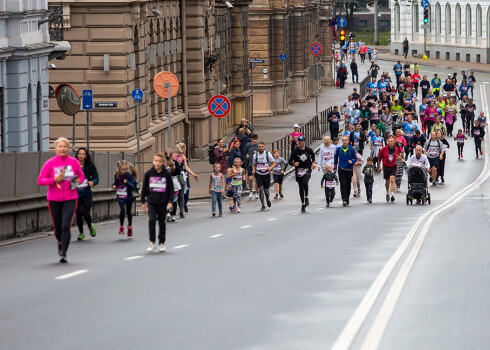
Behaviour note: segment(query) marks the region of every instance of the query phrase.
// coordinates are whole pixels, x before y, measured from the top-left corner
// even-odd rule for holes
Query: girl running
[[[185,155],[186,147],[185,143],[178,143],[176,147],[173,160],[178,164],[181,170],[181,173],[178,177],[178,179],[181,183],[181,187],[178,192],[177,196],[177,200],[173,204],[173,209],[171,215],[175,217],[177,209],[177,203],[180,210],[180,218],[185,218],[184,211],[187,213],[188,211],[186,203],[187,203],[189,196],[189,192],[188,190],[190,186],[189,178],[189,174],[194,177],[195,180],[198,181],[198,176],[192,171],[188,165],[187,159]]]
[[[215,217],[216,215],[216,203],[218,204],[219,216],[222,216],[222,198],[224,191],[226,183],[223,175],[221,172],[221,165],[216,162],[213,166],[213,172],[210,176],[209,188],[209,192],[212,198],[212,216]]]
[[[480,125],[484,130],[487,124],[487,118],[485,116],[483,111],[481,111],[479,116],[477,120],[479,121]]]
[[[460,113],[462,122],[463,132],[466,133],[471,129],[471,128],[472,127],[467,125],[466,114],[466,107],[468,103],[468,100],[466,96],[463,96],[463,97],[460,104]]]
[[[457,136],[453,139],[457,142],[458,156],[458,160],[463,158],[463,153],[464,143],[467,138],[464,134],[462,129],[459,129],[458,132]]]
[[[75,156],[79,161],[85,177],[84,181],[78,186],[78,204],[76,212],[76,218],[79,231],[78,240],[85,240],[85,236],[83,232],[83,220],[85,219],[91,235],[92,237],[96,237],[96,231],[93,225],[90,211],[92,206],[92,188],[97,185],[99,181],[98,173],[96,167],[91,161],[91,157],[87,149],[82,147],[78,149]]]
[[[376,128],[376,136],[372,137],[369,145],[371,149],[371,158],[373,158],[373,163],[376,170],[378,167],[378,156],[380,151],[384,146],[384,140],[382,136],[380,134],[380,130]]]
[[[125,160],[118,161],[113,183],[112,188],[116,191],[117,201],[120,207],[120,225],[119,234],[124,236],[124,223],[125,217],[127,214],[128,224],[127,233],[128,237],[132,237],[133,233],[132,228],[132,206],[135,201],[132,191],[137,189],[137,180],[138,174],[136,168],[130,163]]]
[[[48,186],[47,201],[54,228],[54,234],[58,244],[58,252],[61,263],[67,263],[67,252],[71,237],[71,224],[77,205],[78,194],[77,185],[84,182],[85,176],[77,159],[73,158],[69,156],[70,144],[66,138],[62,137],[55,141],[56,156],[48,160],[43,166],[37,180],[38,186]]]
[[[273,151],[273,155],[275,164],[275,166],[272,172],[273,176],[275,194],[274,199],[283,198],[282,187],[285,171],[287,167],[287,162],[284,158],[280,157],[280,153],[277,149]]]
[[[446,107],[446,114],[445,119],[448,136],[453,136],[453,128],[455,123],[457,119],[457,107],[454,103],[454,99],[450,99]]]
[[[225,196],[228,197],[229,201],[229,208],[230,212],[233,212],[234,208],[233,207],[233,191],[231,183],[232,182],[233,174],[233,170],[232,168],[228,168],[227,170],[226,185],[227,190]]]
[[[466,106],[466,115],[467,125],[471,128],[473,127],[474,123],[475,114],[476,106],[473,102],[473,99],[468,99],[468,103]]]
[[[232,178],[231,185],[233,192],[233,208],[237,213],[241,213],[240,206],[241,208],[242,186],[242,182],[244,173],[244,169],[241,166],[241,161],[239,158],[235,158],[232,170]]]
[[[364,162],[364,159],[360,153],[356,150],[357,160],[353,167],[352,186],[354,191],[353,196],[356,197],[360,197],[361,195],[361,166]]]
[[[485,132],[478,121],[479,120],[476,120],[472,129],[471,134],[473,136],[475,145],[476,159],[480,158],[479,157],[478,151],[481,155],[483,155],[481,145],[481,143],[484,138]]]

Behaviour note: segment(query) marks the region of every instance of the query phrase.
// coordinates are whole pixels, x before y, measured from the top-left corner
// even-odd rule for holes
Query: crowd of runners
[[[302,213],[309,205],[310,178],[314,170],[323,172],[320,183],[314,185],[324,189],[326,206],[331,206],[335,198],[335,187],[340,186],[341,205],[348,206],[352,196],[360,199],[364,182],[366,202],[373,203],[373,184],[381,173],[385,184],[387,202],[394,202],[404,175],[410,167],[419,167],[425,171],[432,187],[445,182],[445,163],[450,146],[449,139],[454,139],[457,145],[458,159],[462,160],[465,144],[469,138],[473,138],[476,159],[483,155],[482,147],[487,121],[483,112],[479,112],[473,94],[476,79],[473,72],[461,72],[461,78],[455,73],[443,80],[436,74],[429,80],[416,63],[398,61],[393,68],[393,73],[382,72],[374,60],[368,71],[372,79],[367,85],[367,96],[361,96],[355,89],[340,106],[334,106],[328,117],[330,135],[324,137],[317,157],[296,123],[289,137],[291,152],[289,159],[284,159],[278,149],[268,150],[244,118],[228,146],[221,138],[209,150],[209,162],[213,165],[209,177],[209,193],[212,199],[211,213],[212,217],[224,215],[223,200],[228,200],[228,212],[239,214],[242,208],[242,192],[248,188],[248,200],[259,199],[262,212],[273,205],[271,199],[283,199],[283,181],[288,166],[294,168],[293,175],[297,183]],[[132,237],[132,207],[139,196],[142,208],[149,216],[149,251],[165,252],[166,222],[175,222],[178,207],[181,220],[188,211],[190,178],[199,179],[189,166],[186,157],[186,144],[177,144],[176,149],[154,154],[153,167],[140,177],[136,168],[124,159],[116,163],[113,186],[120,210],[119,235],[125,235],[124,223],[127,219],[127,236]],[[96,167],[91,160],[89,152],[84,147],[77,150],[75,157],[69,156],[70,144],[66,138],[60,138],[55,142],[56,156],[45,163],[38,178],[38,185],[49,187],[47,196],[61,263],[66,261],[66,255],[71,237],[71,222],[75,213],[79,231],[78,240],[85,240],[83,228],[85,220],[92,238],[97,235],[90,214],[92,203],[92,190],[98,183],[99,179]],[[415,197],[417,203],[425,203],[426,196]],[[159,226],[157,247],[156,222]]]

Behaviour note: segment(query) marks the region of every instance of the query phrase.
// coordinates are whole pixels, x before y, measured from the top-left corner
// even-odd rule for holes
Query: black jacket
[[[357,63],[353,62],[351,62],[350,66],[352,73],[358,73],[358,68]]]
[[[161,205],[166,207],[169,201],[173,199],[174,192],[174,188],[173,184],[172,177],[168,171],[164,167],[159,174],[153,166],[150,170],[145,173],[143,183],[141,195],[141,203],[144,204],[147,198],[149,204],[154,205]]]
[[[362,150],[364,149],[364,144],[366,141],[366,136],[363,130],[359,130],[360,134],[359,141],[359,149]],[[354,129],[350,134],[349,138],[350,138],[349,142],[354,148]]]

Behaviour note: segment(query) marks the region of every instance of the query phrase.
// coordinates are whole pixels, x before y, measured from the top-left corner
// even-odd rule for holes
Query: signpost
[[[70,85],[66,84],[61,84],[56,88],[54,93],[56,97],[58,105],[61,111],[65,114],[73,117],[73,150],[75,150],[75,146],[76,118],[75,120],[76,114],[80,109],[81,104],[81,100],[79,95],[75,88]]]
[[[430,6],[430,2],[427,0],[422,0],[421,3],[421,5],[424,9],[429,7]]]
[[[315,66],[314,73],[315,77],[319,77],[318,64],[318,56],[322,53],[323,49],[322,45],[317,42],[315,42],[311,44],[309,49],[311,54],[316,57],[315,58]],[[318,99],[319,93],[318,78],[315,78],[316,86],[316,115],[318,115]]]
[[[426,47],[427,39],[427,31],[429,27],[429,25],[428,21],[426,22],[425,23],[425,18],[427,17],[428,20],[428,15],[426,17],[426,12],[427,13],[430,12],[426,9],[430,6],[430,2],[427,0],[422,0],[421,3],[421,5],[424,9],[424,23],[423,27],[424,31],[424,57],[427,53]]]
[[[86,128],[87,150],[90,151],[90,134],[89,130],[90,122],[90,112],[93,108],[93,90],[86,89],[88,90],[82,90],[82,101],[83,109],[86,110]]]
[[[337,21],[337,26],[341,28],[345,28],[347,25],[347,19],[343,17],[338,17],[336,23]]]
[[[317,56],[321,54],[323,50],[323,48],[321,44],[317,42],[315,42],[311,44],[309,48],[310,53],[314,56]]]
[[[136,131],[137,151],[137,155],[138,173],[141,174],[140,152],[140,109],[141,101],[143,97],[143,91],[140,89],[134,89],[131,94],[134,101],[135,101],[136,111]]]
[[[226,97],[222,95],[215,95],[209,100],[208,105],[208,109],[210,113],[213,117],[218,118],[218,137],[222,136],[221,135],[221,123],[220,119],[226,117],[229,113],[231,109],[231,105],[230,100]]]
[[[257,63],[263,63],[266,61],[262,59],[251,59],[249,61],[251,73],[251,96],[252,94],[251,101],[251,124],[253,127],[253,101],[254,97],[253,86],[253,70],[255,67]]]
[[[283,52],[280,56],[280,58],[282,62],[283,84],[282,82],[283,98],[283,116],[285,113],[285,62],[287,58],[287,55],[284,53]]]
[[[155,75],[154,80],[154,89],[158,96],[168,100],[168,118],[169,122],[168,129],[169,134],[168,137],[168,148],[171,149],[172,148],[171,137],[171,98],[177,95],[179,88],[179,82],[177,77],[172,73],[167,71],[163,71]]]

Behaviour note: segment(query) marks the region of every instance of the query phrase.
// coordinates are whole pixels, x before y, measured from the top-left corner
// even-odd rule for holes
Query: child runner
[[[364,162],[364,160],[361,154],[357,151],[356,150],[357,160],[353,167],[353,172],[352,183],[354,192],[353,195],[355,197],[360,197],[361,195],[361,166]]]
[[[119,234],[124,236],[124,222],[126,214],[128,218],[128,226],[127,233],[128,237],[132,237],[133,234],[132,229],[132,206],[135,199],[132,191],[137,189],[137,182],[136,182],[138,175],[136,168],[130,163],[125,160],[118,161],[113,183],[112,187],[116,192],[117,200],[120,207],[120,225]]]
[[[226,194],[225,196],[229,198],[229,208],[230,212],[233,212],[234,209],[233,204],[233,191],[231,183],[232,182],[233,174],[233,170],[234,169],[231,168],[227,169],[226,186],[227,189]]]
[[[274,168],[272,172],[273,174],[274,188],[275,194],[274,199],[283,198],[284,198],[282,191],[282,187],[284,176],[285,171],[287,167],[287,162],[284,158],[280,157],[280,153],[277,149],[273,151],[273,155],[275,164]]]
[[[368,156],[367,161],[367,165],[363,168],[364,180],[366,191],[367,201],[372,204],[372,192],[374,180],[374,176],[375,170],[373,163],[373,158]]]
[[[405,170],[406,164],[406,163],[403,158],[403,154],[399,153],[397,157],[396,165],[397,167],[395,178],[396,190],[396,192],[400,192],[400,188],[404,170]]]
[[[216,162],[213,166],[213,172],[210,176],[209,188],[209,192],[212,197],[212,216],[214,217],[216,214],[216,203],[218,203],[219,216],[222,216],[222,196],[224,192],[225,184],[224,176],[221,172],[221,165]]]
[[[476,159],[480,158],[479,157],[478,150],[480,153],[480,155],[483,155],[481,145],[481,143],[484,137],[485,133],[484,129],[481,127],[480,123],[476,120],[472,129],[471,134],[473,136],[475,145]]]
[[[484,130],[487,124],[487,118],[485,116],[483,111],[481,111],[479,116],[477,120],[479,121],[480,125]]]
[[[329,207],[335,196],[335,185],[339,185],[338,177],[337,176],[332,170],[332,166],[329,162],[325,166],[325,171],[321,181],[321,188],[326,190],[325,191],[326,203],[326,207]]]
[[[173,182],[170,172],[164,167],[165,157],[164,153],[158,153],[154,156],[153,163],[153,167],[144,174],[143,184],[141,194],[142,211],[148,211],[149,219],[149,238],[150,242],[147,251],[150,252],[154,251],[156,247],[156,222],[158,219],[159,229],[159,233],[158,237],[159,243],[159,252],[167,251],[164,245],[166,238],[166,222],[165,224],[166,211],[172,209],[172,205],[171,201],[174,195]],[[148,200],[148,206],[145,204],[147,198]]]
[[[458,155],[458,160],[463,158],[463,153],[464,143],[467,138],[464,134],[462,129],[459,129],[458,132],[457,136],[453,139],[458,142],[457,143]]]
[[[375,136],[371,138],[370,144],[371,152],[371,157],[376,168],[378,167],[378,156],[381,149],[383,148],[384,144],[384,140],[382,136],[380,134],[380,130],[376,128],[376,134]]]
[[[75,156],[79,161],[85,177],[84,181],[78,186],[78,204],[76,214],[77,225],[79,229],[79,234],[77,240],[85,240],[85,236],[83,232],[83,220],[85,219],[91,235],[92,237],[96,237],[96,231],[93,225],[90,211],[92,206],[92,188],[98,184],[99,180],[97,169],[93,163],[92,163],[90,155],[84,147],[78,149]]]
[[[233,209],[237,212],[235,213],[240,213],[241,202],[242,190],[242,182],[244,173],[244,169],[241,166],[241,162],[240,158],[235,158],[232,170],[232,178],[231,185],[233,192]]]

